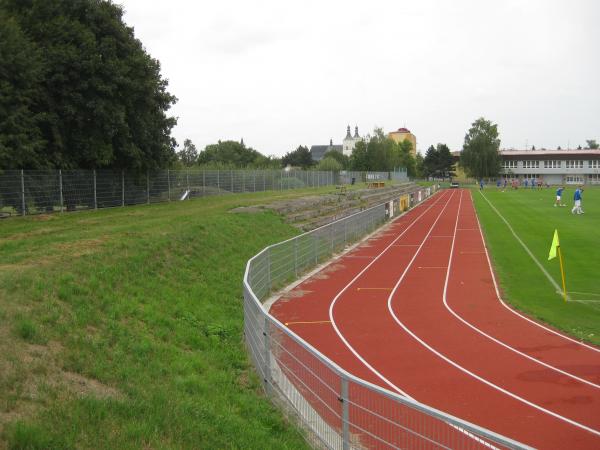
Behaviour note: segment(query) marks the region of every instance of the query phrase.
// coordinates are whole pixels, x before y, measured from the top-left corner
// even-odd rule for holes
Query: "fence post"
[[[264,341],[264,366],[263,370],[264,376],[265,390],[268,396],[271,396],[272,390],[270,372],[271,361],[270,354],[270,323],[267,315],[265,315],[264,332],[263,331]]]
[[[206,189],[205,174],[205,170],[202,171],[203,177],[202,185],[203,189],[203,196],[205,196]]]
[[[170,173],[169,169],[167,169],[167,173],[168,189],[168,200],[170,203],[171,199],[171,194],[170,177]]]
[[[217,170],[217,187],[219,191],[220,189],[220,170]]]
[[[348,220],[344,220],[344,249],[347,245],[347,224]]]
[[[242,170],[242,188],[241,192],[244,193],[246,192],[246,177],[245,175],[246,171],[244,170]]]
[[[93,184],[94,202],[94,209],[97,209],[97,186],[96,171],[94,168],[93,173]]]
[[[231,193],[234,193],[234,187],[233,174],[233,170],[230,170],[230,179]]]
[[[147,169],[147,204],[150,204],[150,191],[149,176],[149,172]]]
[[[191,198],[190,186],[189,179],[189,169],[187,169],[186,172],[186,181],[188,196],[187,194],[187,199],[190,200]]]
[[[270,294],[272,286],[271,271],[271,249],[270,249],[266,252],[267,258],[267,281],[268,291]]]
[[[60,211],[61,213],[64,212],[63,190],[62,179],[62,171],[63,170],[59,169],[59,185],[60,205]]]
[[[24,176],[24,172],[22,168],[21,173],[21,195],[22,211],[22,215],[25,216],[26,212],[25,192]]]
[[[125,192],[124,179],[124,170],[122,170],[122,203],[122,207],[126,206],[125,205]]]
[[[294,268],[296,279],[298,276],[298,239],[294,239]]]
[[[256,171],[253,171],[253,192],[256,192]]]
[[[341,394],[339,399],[342,404],[342,430],[343,450],[350,450],[350,444],[349,421],[349,412],[348,389],[348,380],[342,376],[341,381]]]

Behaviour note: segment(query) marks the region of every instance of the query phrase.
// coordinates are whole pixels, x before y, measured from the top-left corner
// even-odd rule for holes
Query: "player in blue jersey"
[[[563,207],[567,205],[561,203],[561,200],[562,194],[564,190],[564,186],[560,186],[556,191],[556,200],[554,206],[555,207],[559,206]]]
[[[584,187],[580,186],[576,189],[574,196],[574,206],[572,209],[572,214],[583,214],[584,212],[581,207],[583,188]]]

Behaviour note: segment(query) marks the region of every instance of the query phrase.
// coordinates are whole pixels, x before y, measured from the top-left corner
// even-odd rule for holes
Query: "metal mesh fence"
[[[310,431],[308,438],[330,449],[370,448],[375,449],[420,448],[425,449],[479,449],[530,448],[519,443],[359,379],[342,369],[270,315],[262,304],[271,294],[327,260],[335,253],[379,227],[387,220],[388,207],[383,204],[348,217],[294,238],[268,247],[248,261],[244,281],[244,320],[245,340],[252,360],[268,394],[301,421]],[[411,205],[418,204],[434,192],[434,188],[423,188],[412,195]]]
[[[0,217],[6,216],[82,210],[182,200],[210,195],[295,189],[309,187],[320,187],[338,184],[351,183],[352,179],[363,181],[375,176],[383,180],[408,181],[404,172],[386,173],[338,172],[307,171],[229,170],[223,171],[190,169],[186,170],[161,170],[143,173],[107,170],[14,170],[0,171]]]

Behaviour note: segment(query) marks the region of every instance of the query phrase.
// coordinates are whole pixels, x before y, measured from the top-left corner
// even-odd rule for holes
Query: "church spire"
[[[360,138],[359,134],[358,133],[358,126],[355,126],[355,130],[354,139],[356,139]]]
[[[350,132],[350,127],[348,124],[347,128],[347,132],[346,139],[352,139],[351,130]]]

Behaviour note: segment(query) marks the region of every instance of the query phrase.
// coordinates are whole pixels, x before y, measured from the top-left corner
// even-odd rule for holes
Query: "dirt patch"
[[[78,257],[94,253],[98,251],[98,247],[105,243],[109,239],[105,236],[100,238],[95,239],[83,240],[79,240],[74,242],[64,243],[57,244],[52,247],[55,248],[61,252],[63,256],[67,256]]]
[[[40,215],[36,215],[32,216],[32,220],[35,221],[46,221],[55,220],[58,218],[54,215],[44,214],[38,214]]]

